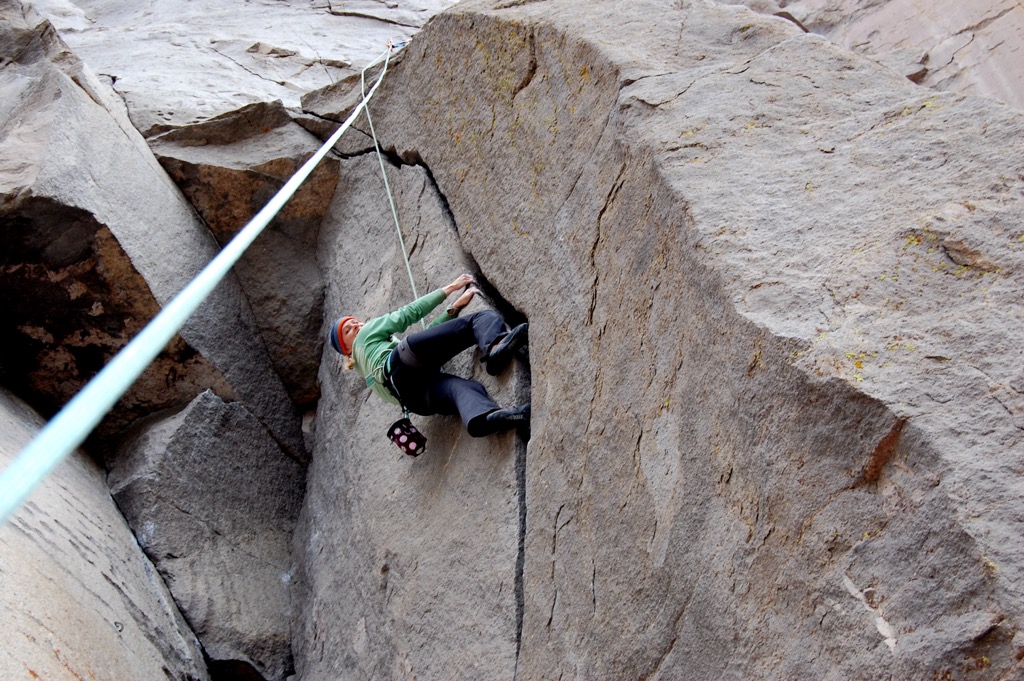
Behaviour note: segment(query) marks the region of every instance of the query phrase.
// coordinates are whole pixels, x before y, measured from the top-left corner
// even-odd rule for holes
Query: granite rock
[[[991,97],[1024,110],[1024,68],[1019,54],[1024,40],[1024,7],[1014,0],[988,0],[984,2],[897,0],[886,2],[856,2],[845,0],[795,0],[785,4],[785,11],[808,30],[825,36],[840,45],[875,58],[923,85],[941,90]]]
[[[51,20],[77,54],[108,81],[122,97],[136,127],[148,135],[166,128],[193,124],[253,103],[281,100],[288,106],[297,106],[300,94],[349,77],[386,50],[386,43],[407,41],[431,15],[453,4],[454,0],[402,0],[383,2],[372,0],[209,0],[121,0],[98,2],[91,0],[32,0],[33,8]]]
[[[157,158],[184,193],[222,246],[226,244],[278,191],[320,146],[319,140],[297,124],[279,102],[250,105],[199,124],[171,130],[148,140]],[[317,376],[324,287],[314,255],[320,221],[333,195],[337,179],[337,161],[324,158],[234,268],[253,310],[259,331],[275,368],[296,404],[308,407],[318,396]]]
[[[291,583],[292,579],[291,538],[303,494],[304,468],[288,457],[261,424],[239,404],[227,404],[207,390],[177,414],[151,420],[125,444],[109,474],[110,491],[146,553],[150,557],[208,656],[212,671],[227,666],[252,668],[269,681],[285,679],[293,670],[290,642],[292,612]]]
[[[525,447],[513,432],[479,441],[468,436],[456,416],[411,417],[428,439],[424,454],[409,460],[387,439],[387,427],[403,413],[370,393],[356,373],[342,369],[336,352],[326,345],[320,375],[322,390],[315,427],[315,456],[310,465],[306,495],[295,543],[301,608],[294,643],[298,677],[307,681],[351,678],[497,678],[515,666],[518,586],[515,569],[520,535],[520,505],[516,473]],[[342,161],[337,194],[322,224],[318,254],[327,284],[324,328],[343,313],[368,318],[402,306],[414,297],[375,156],[366,155]],[[419,296],[475,268],[462,252],[442,198],[424,168],[385,161]],[[486,375],[473,352],[467,351],[448,364],[448,372],[481,380],[499,404],[517,404],[528,391],[527,367],[519,363],[498,379]],[[503,301],[476,299],[465,314]]]
[[[395,156],[427,167],[448,204],[460,243],[492,285],[530,320],[533,428],[525,461],[524,605],[518,663],[493,673],[515,678],[774,678],[1001,677],[1019,672],[1021,540],[1017,530],[1024,405],[1013,381],[1020,375],[1024,262],[1020,113],[987,100],[923,89],[875,61],[854,55],[788,21],[710,2],[597,2],[583,14],[573,1],[464,2],[430,22],[407,49],[372,107],[378,135]],[[334,634],[346,639],[360,620],[340,617]]]
[[[409,461],[386,439],[385,430],[401,414],[368,392],[321,342],[316,419],[306,420],[313,456],[294,538],[294,671],[304,681],[336,678],[1014,678],[1022,673],[1024,453],[1024,113],[993,100],[951,90],[982,68],[961,68],[976,46],[1009,29],[1018,9],[998,0],[948,10],[934,41],[912,23],[893,20],[918,4],[749,1],[750,7],[699,0],[464,0],[431,20],[396,57],[371,109],[396,200],[416,293],[406,271],[364,118],[337,147],[337,185],[316,234],[316,257],[324,295],[318,336],[342,313],[370,317],[408,302],[466,270],[478,275],[491,304],[513,321],[530,320],[530,362],[497,379],[487,377],[471,352],[454,361],[450,369],[482,380],[502,405],[531,399],[534,421],[528,442],[512,434],[472,441],[453,417],[413,417],[429,439],[427,453]],[[284,114],[296,101],[261,105],[198,128],[183,125],[251,102],[206,86],[210,103],[153,89],[117,74],[134,121],[196,168],[216,155],[219,168],[245,173],[264,162],[266,147],[231,128],[255,110],[281,122],[267,134],[301,138]],[[20,109],[18,95],[0,100],[12,114],[3,144],[29,140],[3,157],[9,175],[47,197],[33,163],[9,163],[54,152],[77,159],[111,158],[83,132],[63,146],[37,131],[50,128],[46,107]],[[62,198],[87,235],[106,225],[158,303],[185,253],[148,252],[117,210]],[[93,130],[129,128],[117,105],[67,65],[59,102],[76,104],[67,118]],[[355,101],[351,72],[300,98],[304,113],[287,112],[305,130],[324,139]],[[101,17],[138,16],[127,4],[83,13],[65,2],[65,31],[99,54]],[[292,58],[278,39],[243,40],[222,52],[247,65]],[[12,88],[38,59],[35,37],[2,70]],[[271,380],[267,402],[254,406],[248,396],[235,397],[266,425],[282,389]],[[370,13],[371,4],[313,3],[314,9],[335,14]],[[69,195],[91,197],[89,184],[68,182]],[[204,319],[250,319],[222,308]],[[19,334],[42,336],[39,323],[20,323]],[[63,256],[69,244],[58,240],[46,255]]]
[[[104,473],[88,456],[78,450],[57,468],[0,529],[0,635],[5,643],[0,648],[0,676],[6,679],[173,679],[177,681],[207,681],[208,675],[201,649],[149,559],[143,553],[107,491]],[[41,417],[7,391],[0,391],[0,463],[5,467],[42,427]]]
[[[5,346],[12,349],[3,366],[4,382],[46,413],[53,413],[217,254],[215,241],[127,119],[97,94],[104,90],[60,40],[46,20],[36,23],[16,6],[3,9],[3,43],[10,56],[2,67],[4,113],[0,138],[0,228],[5,247],[3,286],[13,294],[3,298]],[[186,402],[206,388],[245,403],[297,457],[305,456],[297,414],[278,376],[273,371],[246,299],[230,275],[195,313],[159,359],[118,406],[106,427],[108,437],[139,416]]]

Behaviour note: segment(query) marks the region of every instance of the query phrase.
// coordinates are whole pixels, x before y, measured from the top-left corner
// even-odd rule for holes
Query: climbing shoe
[[[486,415],[486,429],[489,434],[495,433],[514,428],[524,428],[529,425],[531,408],[530,403],[526,403],[517,407],[501,409],[491,412]]]
[[[486,370],[489,375],[496,376],[503,372],[508,366],[519,349],[527,345],[528,323],[522,323],[511,330],[492,347],[485,358]]]

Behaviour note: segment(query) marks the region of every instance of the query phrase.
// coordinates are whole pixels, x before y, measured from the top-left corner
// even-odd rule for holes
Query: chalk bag
[[[388,430],[388,435],[392,442],[401,449],[403,453],[411,457],[416,457],[424,451],[426,444],[426,437],[419,432],[407,417],[400,419],[391,425]]]

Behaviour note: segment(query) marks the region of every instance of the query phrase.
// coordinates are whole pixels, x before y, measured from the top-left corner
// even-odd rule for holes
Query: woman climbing
[[[496,311],[486,310],[463,317],[458,316],[479,291],[470,275],[464,274],[445,287],[436,290],[391,313],[363,322],[352,316],[341,317],[332,324],[329,336],[330,346],[346,357],[345,368],[355,369],[375,393],[388,402],[400,404],[411,412],[422,415],[458,413],[470,436],[481,437],[509,429],[529,425],[530,403],[503,409],[493,401],[480,383],[442,372],[440,367],[460,352],[475,345],[479,348],[488,373],[496,376],[508,366],[517,351],[527,343],[527,324],[523,323],[510,330]],[[465,287],[464,293],[427,328],[398,341],[392,337],[425,317],[452,294]]]

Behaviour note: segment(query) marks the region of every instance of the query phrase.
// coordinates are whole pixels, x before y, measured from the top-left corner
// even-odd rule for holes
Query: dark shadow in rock
[[[267,681],[252,665],[246,662],[238,660],[208,660],[208,670],[211,681]]]

